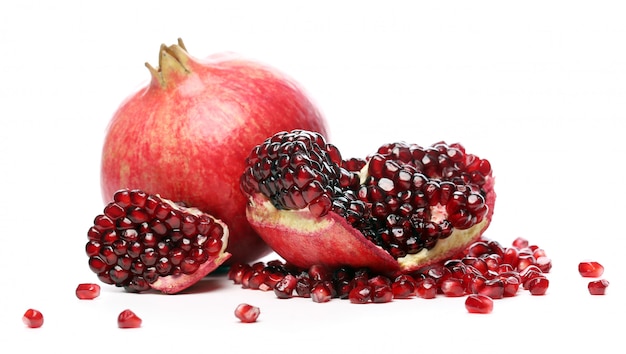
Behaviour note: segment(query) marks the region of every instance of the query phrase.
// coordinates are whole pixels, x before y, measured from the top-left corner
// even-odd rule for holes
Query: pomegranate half
[[[152,77],[149,84],[127,98],[113,115],[106,134],[101,158],[101,182],[102,194],[106,202],[115,191],[125,188],[147,190],[169,199],[192,205],[224,221],[230,229],[228,252],[232,254],[231,262],[250,262],[270,253],[270,249],[249,225],[245,215],[246,198],[239,191],[239,178],[245,167],[245,158],[255,144],[280,130],[305,129],[327,134],[327,126],[323,117],[297,83],[275,69],[232,54],[220,54],[201,59],[190,56],[181,40],[177,44],[169,46],[162,45],[159,52],[159,66],[155,68],[146,63]]]
[[[337,147],[328,143],[320,133],[296,130],[275,134],[253,149],[246,160],[247,167],[241,178],[241,188],[248,197],[247,218],[258,233],[286,261],[299,268],[308,268],[314,265],[323,265],[334,269],[341,266],[364,267],[383,274],[409,273],[427,265],[446,259],[462,251],[481,236],[491,221],[495,201],[494,180],[489,162],[465,151],[462,145],[441,142],[428,147],[400,142],[383,145],[373,154],[364,159],[343,159]]]

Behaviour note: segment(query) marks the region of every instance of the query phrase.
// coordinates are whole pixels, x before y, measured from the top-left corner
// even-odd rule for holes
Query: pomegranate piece
[[[260,314],[260,310],[258,307],[250,305],[251,304],[241,303],[236,308],[234,312],[236,317],[243,323],[251,323],[256,322]]]
[[[493,308],[493,300],[489,296],[478,294],[472,294],[467,297],[465,301],[465,306],[468,312],[470,313],[487,314],[492,312]]]
[[[599,280],[591,281],[588,284],[588,289],[590,294],[593,295],[605,295],[606,289],[609,285],[608,281],[604,279]]]
[[[44,320],[43,316],[41,312],[35,309],[27,309],[22,318],[23,323],[30,328],[38,328],[42,326],[44,321]]]
[[[117,322],[119,328],[137,328],[141,327],[142,319],[137,316],[134,312],[129,309],[125,309],[118,316]]]
[[[87,232],[88,241],[85,247],[89,266],[102,282],[122,287],[131,292],[140,292],[152,289],[168,294],[177,293],[196,283],[227,260],[231,256],[226,250],[229,233],[228,228],[222,221],[193,207],[188,207],[138,189],[123,189],[116,192],[102,213],[95,217],[94,224]]]
[[[604,267],[600,263],[596,261],[584,261],[579,263],[578,270],[581,276],[586,277],[601,277],[604,271]]]
[[[395,276],[401,273],[409,273],[427,265],[442,261],[461,251],[478,239],[489,225],[495,203],[494,180],[489,162],[465,151],[463,145],[440,142],[427,147],[399,142],[386,144],[378,148],[375,153],[362,160],[354,159],[343,160],[337,147],[328,143],[321,134],[303,130],[276,133],[254,148],[246,159],[246,168],[241,178],[241,189],[248,198],[246,213],[247,219],[260,236],[282,257],[295,266],[306,269],[316,264],[334,269],[342,266],[365,267],[376,273]]]
[[[82,283],[77,286],[77,287],[75,292],[77,297],[80,299],[89,300],[96,298],[100,295],[100,287],[98,284],[88,283]]]

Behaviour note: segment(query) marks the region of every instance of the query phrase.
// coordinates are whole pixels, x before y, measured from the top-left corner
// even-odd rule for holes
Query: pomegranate
[[[245,168],[244,159],[257,142],[280,130],[307,129],[327,134],[327,126],[323,117],[297,83],[275,69],[232,54],[213,55],[205,59],[198,59],[189,55],[181,39],[178,44],[169,46],[162,45],[159,52],[159,64],[157,69],[147,64],[152,80],[143,88],[128,97],[117,110],[110,121],[102,150],[101,167],[101,185],[104,202],[118,189],[126,188],[147,190],[196,207],[224,221],[232,229],[227,251],[232,254],[232,262],[250,262],[269,254],[271,250],[248,224],[245,215],[246,198],[239,191],[239,177]]]
[[[196,283],[227,260],[231,255],[225,251],[228,243],[229,231],[227,226],[220,220],[201,211],[137,189],[122,189],[114,193],[113,198],[106,206],[103,212],[95,217],[93,226],[87,232],[88,239],[86,251],[90,268],[102,282],[122,287],[131,292],[140,292],[153,289],[169,294],[177,293]]]
[[[24,324],[30,328],[38,328],[42,326],[44,321],[43,315],[40,311],[33,309],[28,309],[24,314],[22,318]]]
[[[426,148],[402,142],[385,144],[365,159],[343,159],[337,147],[327,142],[322,134],[304,130],[278,132],[252,149],[246,160],[246,168],[241,178],[241,189],[248,198],[247,218],[259,235],[282,257],[292,265],[305,269],[318,264],[334,269],[344,265],[356,268],[363,267],[382,274],[393,275],[410,272],[453,256],[478,239],[487,228],[492,217],[495,200],[494,179],[489,162],[465,151],[463,145],[440,142]]]
[[[142,319],[137,316],[134,312],[129,309],[125,309],[118,316],[117,320],[119,328],[137,328],[141,327]]]

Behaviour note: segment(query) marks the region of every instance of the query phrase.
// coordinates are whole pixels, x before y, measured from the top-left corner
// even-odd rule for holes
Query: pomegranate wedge
[[[264,240],[289,263],[302,268],[317,264],[333,268],[340,266],[365,267],[384,274],[406,273],[453,256],[479,238],[489,225],[495,203],[494,180],[489,162],[466,152],[463,146],[441,142],[425,148],[418,145],[401,142],[383,145],[365,159],[356,158],[343,160],[338,149],[318,133],[300,130],[275,134],[253,149],[246,160],[247,167],[240,180],[241,190],[248,196],[247,215],[248,221]]]

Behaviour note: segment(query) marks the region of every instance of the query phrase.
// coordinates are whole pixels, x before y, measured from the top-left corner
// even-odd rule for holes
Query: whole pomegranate
[[[343,159],[337,147],[327,142],[323,135],[312,131],[296,130],[274,134],[253,149],[246,160],[247,167],[241,178],[241,188],[248,197],[247,216],[251,224],[270,246],[289,263],[300,268],[322,265],[332,269],[343,266],[365,267],[382,274],[407,273],[455,255],[480,238],[490,223],[495,202],[494,179],[489,161],[466,152],[462,145],[440,142],[427,147],[401,142],[385,144],[365,159]]]
[[[327,134],[327,126],[324,118],[295,82],[273,68],[230,54],[217,54],[202,60],[190,56],[180,38],[177,44],[169,46],[162,45],[159,52],[159,66],[155,68],[146,63],[152,77],[150,83],[126,99],[114,114],[107,131],[102,152],[101,169],[102,194],[106,204],[115,191],[126,188],[137,188],[159,194],[166,198],[192,205],[224,221],[230,229],[228,252],[232,254],[231,262],[250,262],[270,253],[270,249],[249,225],[245,215],[247,199],[239,190],[239,178],[245,167],[245,158],[255,144],[280,130],[305,129]]]

